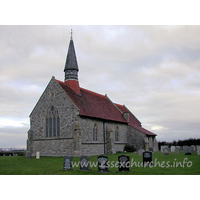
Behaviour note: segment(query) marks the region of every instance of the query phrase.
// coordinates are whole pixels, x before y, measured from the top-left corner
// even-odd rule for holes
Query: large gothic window
[[[94,124],[93,131],[93,141],[97,141],[97,124]]]
[[[119,139],[119,130],[118,125],[115,130],[115,141],[117,141],[118,143]]]
[[[56,110],[54,106],[52,106],[47,112],[46,120],[45,123],[46,137],[59,137],[60,135],[60,120],[57,109]]]

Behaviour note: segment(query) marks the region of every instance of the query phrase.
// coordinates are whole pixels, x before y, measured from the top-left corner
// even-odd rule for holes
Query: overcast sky
[[[29,130],[29,115],[46,87],[52,76],[59,80],[64,81],[64,68],[70,37],[70,29],[74,31],[73,37],[79,69],[79,82],[81,87],[88,89],[101,94],[107,94],[110,99],[116,103],[125,104],[142,123],[143,127],[157,134],[157,141],[169,141],[200,137],[200,62],[200,26],[71,26],[0,26],[0,148],[12,147],[17,148],[26,148],[27,131]]]

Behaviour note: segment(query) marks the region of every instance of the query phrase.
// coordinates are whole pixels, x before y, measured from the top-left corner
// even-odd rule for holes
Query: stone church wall
[[[145,140],[146,136],[145,134],[130,126],[128,128],[128,139],[129,137],[128,142],[129,144],[134,146],[137,150],[142,149],[146,148],[145,147],[144,138]]]
[[[72,149],[72,143],[69,139],[73,138],[74,134],[74,130],[73,125],[76,120],[76,116],[78,113],[78,111],[74,105],[70,100],[62,89],[53,77],[50,82],[39,100],[30,116],[31,127],[28,133],[28,151],[31,151],[32,155],[35,155],[35,152],[41,150],[41,157],[43,154],[42,152],[50,152],[50,148],[54,153],[56,150],[56,146],[58,147],[58,153],[65,146],[66,149]],[[45,129],[45,122],[47,111],[52,105],[58,110],[58,114],[60,117],[60,136],[56,137],[46,138]],[[55,149],[52,149],[52,145],[55,145]],[[42,145],[44,150],[39,146]],[[61,148],[59,151],[59,144]],[[62,139],[64,140],[57,140]]]

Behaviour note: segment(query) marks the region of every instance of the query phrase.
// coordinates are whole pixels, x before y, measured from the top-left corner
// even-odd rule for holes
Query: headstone
[[[89,157],[87,156],[81,156],[80,159],[80,170],[83,170],[88,171],[89,169]]]
[[[164,156],[165,155],[169,155],[169,148],[164,148],[163,151]]]
[[[195,152],[196,150],[194,145],[191,145],[191,153]]]
[[[171,146],[171,152],[175,152],[175,146]]]
[[[71,170],[72,168],[72,157],[66,156],[64,158],[64,162],[63,169]]]
[[[184,153],[185,151],[185,149],[189,146],[184,145],[183,148]]]
[[[180,146],[180,151],[183,151],[183,146]]]
[[[119,171],[130,171],[130,157],[125,155],[120,155],[122,156],[118,156],[119,167]]]
[[[143,152],[143,166],[146,166],[154,164],[152,162],[152,152],[148,151],[144,151],[146,152]]]
[[[197,146],[197,154],[200,155],[200,146]]]
[[[163,148],[164,149],[169,147],[167,145],[163,145],[162,147],[161,145],[161,152],[163,152]]]
[[[180,153],[180,148],[179,147],[175,147],[175,153],[178,153],[176,154]]]
[[[185,155],[191,155],[191,147],[188,146],[185,150]]]
[[[40,152],[36,152],[36,159],[40,159]]]
[[[30,152],[28,153],[27,154],[28,159],[31,159],[31,153]]]
[[[106,156],[98,156],[98,172],[109,172],[108,165],[108,157]]]
[[[11,157],[11,154],[9,154],[9,157]]]
[[[5,154],[3,154],[3,157],[5,157]]]
[[[138,154],[141,155],[143,155],[144,149],[140,149],[139,151],[138,149]]]

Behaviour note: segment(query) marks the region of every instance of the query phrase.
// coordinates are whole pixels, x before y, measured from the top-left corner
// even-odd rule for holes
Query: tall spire
[[[78,71],[79,71],[77,62],[75,50],[73,40],[72,34],[73,34],[72,28],[71,30],[71,36],[69,45],[68,52],[67,56],[64,70],[65,74],[65,81],[66,85],[68,85],[76,94],[81,95],[80,87],[79,86],[78,75]]]
[[[77,62],[75,50],[72,36],[73,33],[71,29],[71,37],[69,45],[68,52],[67,56],[64,70],[65,74],[65,81],[68,80],[78,80],[78,71],[79,71]]]

